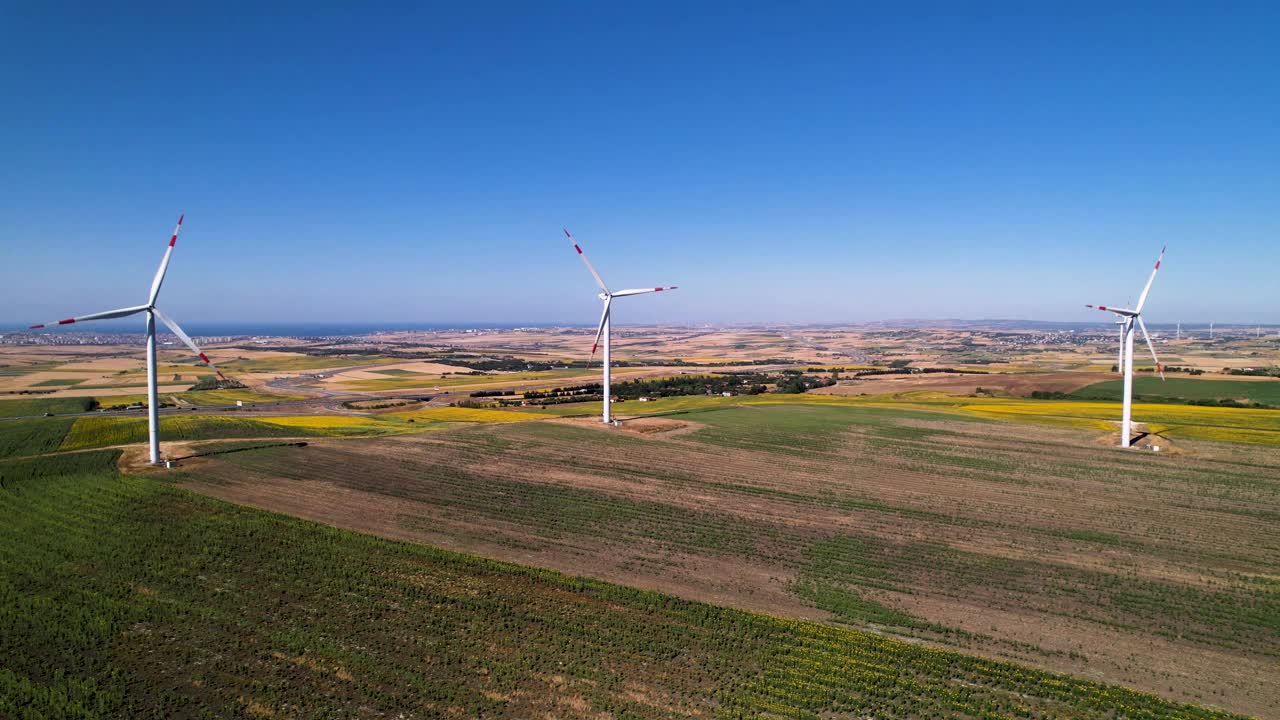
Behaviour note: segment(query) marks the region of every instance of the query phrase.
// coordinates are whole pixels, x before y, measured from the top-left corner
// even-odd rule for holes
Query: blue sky
[[[1093,319],[1084,302],[1118,304],[1136,296],[1162,243],[1171,247],[1147,313],[1152,322],[1280,322],[1280,44],[1280,4],[986,3],[496,3],[327,8],[318,3],[116,6],[8,2],[0,13],[0,322],[38,321],[140,302],[177,214],[188,216],[161,303],[185,322],[238,321],[596,322],[593,284],[559,231],[567,225],[615,288],[678,283],[681,291],[619,303],[617,322],[850,321],[907,317]]]

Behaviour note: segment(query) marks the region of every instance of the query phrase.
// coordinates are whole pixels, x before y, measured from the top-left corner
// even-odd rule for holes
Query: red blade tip
[[[37,325],[33,325],[28,328],[30,329],[37,329],[45,327],[45,325],[43,324],[39,324]]]
[[[71,324],[76,322],[77,321],[74,318],[68,319],[61,320],[57,323],[60,325]]]

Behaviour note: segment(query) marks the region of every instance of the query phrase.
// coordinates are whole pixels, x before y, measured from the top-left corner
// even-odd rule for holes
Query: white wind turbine
[[[150,289],[147,304],[91,314],[33,326],[31,330],[56,325],[66,325],[85,321],[121,318],[140,313],[146,313],[146,351],[150,462],[155,465],[160,463],[158,423],[157,376],[155,319],[159,319],[206,364],[221,378],[225,377],[184,331],[175,322],[156,307],[156,302],[183,220],[180,216]]]
[[[1123,375],[1123,404],[1120,446],[1126,448],[1131,446],[1131,421],[1133,376],[1134,325],[1140,328],[1163,382],[1165,375],[1141,316],[1142,311],[1163,258],[1166,248],[1162,248],[1153,270],[1144,288],[1134,309],[1087,305],[1087,307],[1113,313],[1121,327],[1120,368]]]
[[[601,341],[603,337],[603,378],[602,382],[603,408],[602,421],[607,424],[611,423],[610,383],[611,379],[611,321],[610,312],[611,302],[614,298],[676,289],[676,286],[623,290],[610,292],[605,284],[569,231],[565,228],[564,232],[590,272],[602,291],[598,296],[603,302],[602,315],[590,356],[593,360],[596,351],[601,345]]]

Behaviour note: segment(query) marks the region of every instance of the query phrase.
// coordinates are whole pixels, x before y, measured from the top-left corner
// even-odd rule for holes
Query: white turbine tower
[[[1121,325],[1121,334],[1120,363],[1123,376],[1123,405],[1120,446],[1126,448],[1131,446],[1131,424],[1133,373],[1134,323],[1142,332],[1162,380],[1164,380],[1163,369],[1158,360],[1154,347],[1141,316],[1142,311],[1163,258],[1166,248],[1162,248],[1153,270],[1138,300],[1136,307],[1132,309],[1089,305],[1087,307],[1113,313]]]
[[[207,365],[221,378],[225,377],[184,331],[175,322],[156,307],[156,302],[183,220],[180,216],[150,289],[147,303],[143,305],[96,313],[33,326],[31,330],[56,325],[65,325],[87,321],[120,318],[146,312],[146,351],[150,462],[155,465],[160,463],[158,419],[156,341],[155,322],[157,318],[162,322]]]
[[[610,291],[567,229],[563,231],[603,292],[597,296],[603,301],[603,310],[588,365],[599,347],[603,337],[603,377],[602,384],[603,406],[602,421],[607,424],[612,423],[610,386],[611,376],[611,322],[610,311],[612,299],[620,297],[677,289],[675,286]]]

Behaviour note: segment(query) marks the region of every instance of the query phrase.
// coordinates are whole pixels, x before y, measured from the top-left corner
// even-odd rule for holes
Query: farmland
[[[109,469],[113,450],[29,460],[27,478],[0,488],[0,508],[9,521],[0,526],[0,628],[0,714],[15,717],[339,717],[353,713],[407,717],[789,717],[815,720],[836,715],[890,717],[1230,717],[1198,707],[1174,704],[1147,694],[903,642],[850,629],[717,607],[661,594],[362,535],[200,497],[150,478],[120,477]]]
[[[676,413],[700,412],[737,406],[760,407],[781,404],[832,407],[896,409],[951,415],[957,419],[984,419],[1015,423],[1066,427],[1104,432],[1112,430],[1119,415],[1119,404],[1111,402],[1068,400],[1040,400],[992,397],[961,397],[926,391],[915,391],[883,396],[853,396],[811,393],[797,396],[772,394],[744,397],[715,397],[693,396],[664,398],[651,402],[616,405],[615,412],[623,416],[655,416]],[[1147,424],[1152,431],[1169,437],[1280,446],[1280,410],[1266,409],[1211,407],[1139,402],[1134,404],[1134,420]],[[538,408],[535,412],[564,416],[599,413],[600,402]]]
[[[1143,397],[1189,400],[1236,400],[1280,406],[1280,380],[1243,381],[1239,380],[1210,380],[1169,377],[1165,382],[1155,377],[1135,377],[1134,382],[1134,394]],[[1073,396],[1083,399],[1120,400],[1123,382],[1119,380],[1112,380],[1091,385],[1074,392]]]
[[[596,372],[580,369],[565,369],[544,371],[482,374],[459,374],[445,377],[416,374],[400,375],[385,378],[348,380],[341,374],[327,380],[326,385],[347,390],[366,392],[442,387],[494,387],[498,388],[530,383],[550,383],[571,378],[588,379],[596,377]],[[648,368],[620,368],[614,371],[618,377],[654,372]]]
[[[0,433],[0,504],[21,522],[0,529],[8,572],[0,581],[0,651],[24,661],[0,669],[0,717],[23,701],[30,716],[177,717],[496,716],[519,717],[1209,717],[1222,710],[1267,717],[1280,714],[1273,674],[1279,651],[1280,410],[1189,405],[1178,401],[1267,388],[1275,381],[1230,379],[1216,370],[1275,361],[1266,341],[1230,345],[1181,342],[1170,356],[1209,373],[1155,388],[1142,376],[1134,419],[1162,445],[1160,454],[1114,449],[1118,403],[1109,398],[1113,342],[1032,348],[1012,334],[921,330],[627,330],[618,332],[618,355],[648,363],[616,374],[660,378],[727,371],[687,365],[691,359],[776,372],[789,358],[811,375],[842,368],[839,384],[799,395],[683,396],[615,404],[621,428],[601,428],[598,402],[504,408],[448,405],[477,388],[526,389],[599,381],[595,369],[542,370],[582,351],[584,330],[395,334],[331,348],[321,340],[281,341],[280,348],[223,347],[214,357],[251,387],[197,392],[169,384],[160,394],[180,407],[161,416],[162,452],[179,466],[165,471],[145,465],[146,418],[139,414],[37,417],[86,410],[93,392],[107,405],[141,401],[138,348],[0,349],[0,417]],[[167,353],[161,382],[192,382],[200,371]],[[430,401],[394,393],[440,386]],[[37,551],[15,563],[21,536]],[[279,390],[311,398],[278,406]],[[239,400],[253,407],[203,411]]]
[[[1183,455],[1160,457],[1097,447],[1093,431],[998,422],[948,408],[856,406],[850,399],[773,396],[770,403],[728,405],[723,399],[672,398],[687,409],[653,419],[658,432],[612,432],[573,420],[477,425],[424,435],[237,453],[183,471],[184,485],[211,495],[393,538],[410,539],[752,610],[866,628],[995,658],[1117,682],[1177,699],[1265,714],[1278,700],[1267,679],[1280,647],[1280,590],[1270,577],[1280,555],[1269,529],[1280,515],[1280,451],[1183,440]],[[1211,676],[1199,671],[1205,662],[1223,670]],[[689,412],[691,400],[709,401]]]

